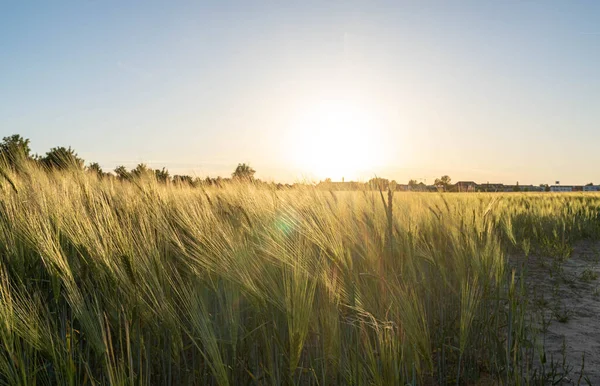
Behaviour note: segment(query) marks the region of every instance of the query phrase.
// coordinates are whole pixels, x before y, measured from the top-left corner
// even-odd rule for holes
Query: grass
[[[582,272],[580,277],[581,281],[589,283],[597,280],[598,278],[598,273],[593,270],[589,268],[585,268]]]
[[[559,323],[568,323],[568,322],[571,318],[573,314],[573,310],[569,308],[562,306],[564,307],[557,307],[554,311],[554,315],[556,319]]]
[[[309,188],[290,190],[269,190],[243,184],[198,188],[161,184],[151,178],[124,182],[102,178],[77,170],[47,172],[27,163],[17,172],[3,166],[0,182],[0,385],[56,384],[65,385],[195,385],[466,384],[487,376],[503,384],[535,384],[534,358],[539,357],[528,315],[529,303],[521,275],[508,268],[507,253],[541,253],[561,259],[568,258],[574,241],[584,238],[600,238],[600,196],[589,194],[395,194],[391,192],[327,192]]]

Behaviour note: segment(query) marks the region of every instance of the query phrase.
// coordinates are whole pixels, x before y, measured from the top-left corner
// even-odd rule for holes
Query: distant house
[[[519,186],[521,191],[526,192],[542,192],[544,191],[544,187],[540,186],[530,185],[522,185],[520,186]]]
[[[435,189],[431,187],[426,185],[422,182],[420,182],[420,183],[412,185],[402,184],[397,184],[397,190],[403,191],[422,192],[432,191],[436,191]]]
[[[485,184],[480,184],[477,186],[480,191],[487,192],[501,192],[505,191],[505,187],[504,184],[500,183],[483,183]]]
[[[457,191],[460,192],[475,192],[476,186],[477,186],[475,182],[473,181],[460,181],[455,184],[455,186]]]
[[[573,186],[561,185],[553,185],[550,187],[550,191],[553,192],[570,192],[574,191],[574,187]]]
[[[596,192],[600,191],[600,185],[588,185],[583,187],[583,191],[590,192]]]

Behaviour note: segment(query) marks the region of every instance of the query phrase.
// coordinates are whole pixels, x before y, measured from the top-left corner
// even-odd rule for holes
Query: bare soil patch
[[[556,379],[557,384],[600,385],[600,243],[587,241],[576,244],[569,258],[563,259],[542,256],[514,257],[510,259],[511,265],[525,270],[525,280],[527,291],[532,300],[531,315],[538,329],[537,343],[545,347],[546,355],[545,373],[551,371],[551,359],[555,362],[555,369],[561,375]],[[583,357],[585,358],[584,367],[582,372]]]

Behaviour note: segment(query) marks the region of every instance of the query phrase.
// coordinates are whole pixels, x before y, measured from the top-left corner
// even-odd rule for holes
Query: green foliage
[[[153,170],[144,163],[139,163],[135,168],[130,171],[132,172],[127,172],[125,168],[120,166],[114,171],[120,179],[132,179],[130,178],[142,179],[155,178],[157,182],[166,183],[171,181],[170,174],[166,168],[158,169]]]
[[[191,176],[187,175],[176,175],[174,176],[173,177],[173,181],[174,183],[183,185],[192,186],[196,185],[195,181],[194,180]]]
[[[442,189],[446,191],[450,189],[449,188],[451,183],[451,178],[447,175],[445,175],[440,178],[436,178],[434,182],[434,185],[440,189]]]
[[[39,158],[39,162],[44,166],[49,169],[57,169],[61,170],[73,168],[74,169],[83,169],[84,164],[84,160],[78,157],[77,153],[70,147],[66,148],[61,146],[62,147],[55,147],[51,149],[47,152],[45,156]]]
[[[15,135],[4,137],[0,145],[0,161],[3,161],[13,167],[19,163],[31,158],[30,153],[30,140],[24,138],[16,134]]]
[[[123,180],[128,180],[131,178],[131,174],[127,169],[125,166],[121,165],[119,166],[117,166],[114,170],[114,172],[118,179]]]
[[[145,163],[139,163],[135,168],[131,170],[131,175],[138,178],[147,177],[153,174],[153,173],[152,169],[148,167]]]
[[[240,163],[232,174],[232,178],[233,178],[240,181],[244,181],[246,182],[253,181],[254,177],[254,175],[256,171],[247,164],[245,163]]]
[[[99,163],[95,162],[88,164],[87,171],[88,171],[93,174],[97,175],[99,177],[104,177],[106,174],[101,167]]]
[[[369,188],[375,190],[387,190],[390,184],[389,180],[385,178],[381,178],[377,177],[369,180],[368,183]]]
[[[170,181],[170,173],[164,167],[161,169],[155,169],[154,172],[156,178],[158,182],[166,183]]]

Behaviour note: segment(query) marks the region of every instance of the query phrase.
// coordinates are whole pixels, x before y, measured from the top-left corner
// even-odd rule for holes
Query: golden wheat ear
[[[10,177],[2,167],[0,167],[0,176],[4,177],[15,192],[16,193],[18,193],[18,190],[16,186]]]

